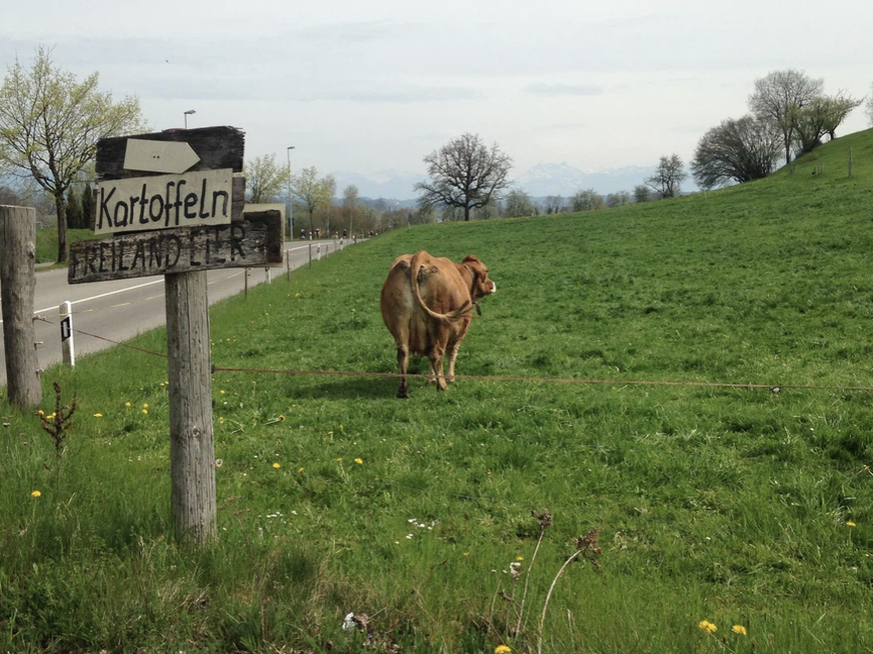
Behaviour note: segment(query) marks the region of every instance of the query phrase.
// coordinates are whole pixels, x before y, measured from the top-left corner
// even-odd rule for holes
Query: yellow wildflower
[[[131,403],[129,401],[125,403],[125,407],[131,407]]]
[[[742,635],[747,635],[747,631],[745,627],[741,625],[733,625],[732,630],[735,634]]]
[[[35,490],[31,493],[32,497],[33,497],[37,498],[41,496],[41,492],[39,490]]]
[[[273,463],[273,468],[277,469],[281,468],[281,465],[277,462],[278,463]]]
[[[495,648],[495,654],[507,654],[511,652],[511,648],[506,645],[500,645]]]
[[[144,414],[148,414],[148,410],[144,408],[142,410],[143,415]]]
[[[94,416],[96,418],[102,418],[103,416],[103,414],[101,413],[95,413]]]
[[[516,561],[520,562],[524,560],[524,558],[520,556],[518,556],[517,558],[516,556]]]
[[[361,458],[356,458],[355,461],[355,463],[360,464],[358,465],[363,464],[363,462]]]
[[[706,620],[702,620],[699,624],[699,628],[705,631],[709,634],[711,634],[717,631],[717,626],[714,624]]]
[[[851,521],[847,521],[846,524],[847,526],[852,527],[856,527],[856,523],[855,523]]]

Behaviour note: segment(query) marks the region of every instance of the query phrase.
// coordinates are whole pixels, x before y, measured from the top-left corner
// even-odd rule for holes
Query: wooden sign
[[[80,241],[71,245],[68,269],[68,283],[73,284],[223,268],[282,264],[282,223],[279,212],[265,212],[271,215],[255,214],[252,219],[223,225],[212,225],[136,233],[104,239]]]
[[[206,127],[197,129],[183,130],[179,129],[140,135],[102,139],[98,143],[95,164],[95,170],[99,178],[104,180],[128,178],[139,176],[143,171],[136,168],[130,168],[125,165],[128,153],[128,143],[132,140],[171,143],[185,143],[200,160],[184,172],[207,170],[231,169],[236,173],[243,172],[244,144],[244,131],[231,127]],[[172,170],[152,171],[172,173]]]
[[[174,228],[188,226],[196,227],[230,223],[232,214],[233,174],[231,169],[189,172],[181,175],[159,175],[97,182],[95,234],[103,234]]]
[[[187,142],[161,141],[157,140],[129,138],[126,144],[125,157],[123,166],[125,170],[162,173],[172,173],[179,174],[185,172],[198,162],[200,158]]]

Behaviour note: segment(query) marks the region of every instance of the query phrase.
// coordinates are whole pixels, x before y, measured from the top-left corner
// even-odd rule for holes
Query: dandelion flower
[[[519,556],[515,558],[517,562],[521,562],[525,559],[523,557]]]
[[[732,630],[735,634],[742,635],[747,635],[747,631],[745,627],[741,625],[733,625]]]
[[[304,471],[304,467],[300,467],[298,470],[299,473]]]
[[[45,415],[44,411],[40,409],[39,411],[38,409],[37,415],[41,416],[45,416]]]
[[[360,465],[364,463],[363,462],[361,458],[356,458],[354,462]]]
[[[37,498],[41,496],[41,492],[39,490],[35,490],[31,493],[32,497],[33,497]]]
[[[129,401],[125,403],[125,407],[131,407],[131,403]]]
[[[699,624],[699,628],[705,631],[709,634],[711,634],[717,631],[717,626],[714,624],[706,620],[702,620]]]
[[[281,465],[277,462],[275,463],[273,463],[273,468],[277,469],[281,468]]]
[[[495,648],[495,654],[507,654],[511,652],[511,648],[506,645],[500,645]]]
[[[851,521],[847,521],[846,524],[849,527],[856,527],[856,523],[855,523]]]
[[[143,415],[144,414],[148,414],[148,410],[144,408],[142,410]]]
[[[148,409],[149,405],[146,403],[144,403],[143,406],[144,409]]]
[[[339,457],[335,460],[338,462],[342,462],[342,457]]]
[[[95,413],[94,416],[96,418],[102,418],[103,416],[103,414],[101,413]]]
[[[225,394],[225,390],[220,390],[220,394]]]

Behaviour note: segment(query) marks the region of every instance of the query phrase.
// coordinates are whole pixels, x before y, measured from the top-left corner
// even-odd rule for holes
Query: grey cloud
[[[566,84],[551,84],[535,83],[527,86],[526,91],[530,94],[543,97],[566,96],[589,96],[602,95],[604,91],[602,87],[598,86],[580,84],[576,85]]]

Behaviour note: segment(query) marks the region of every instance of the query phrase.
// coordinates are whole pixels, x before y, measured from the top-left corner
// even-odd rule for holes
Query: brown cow
[[[432,374],[439,390],[446,390],[446,381],[453,382],[456,355],[470,325],[473,305],[483,297],[496,291],[496,285],[488,277],[488,268],[475,256],[466,256],[459,265],[449,259],[433,257],[423,250],[413,255],[402,255],[393,262],[382,288],[380,305],[383,318],[396,343],[401,379],[397,394],[400,398],[409,397],[406,376],[410,354],[428,357]],[[443,366],[445,353],[448,353],[448,376],[444,377]]]

